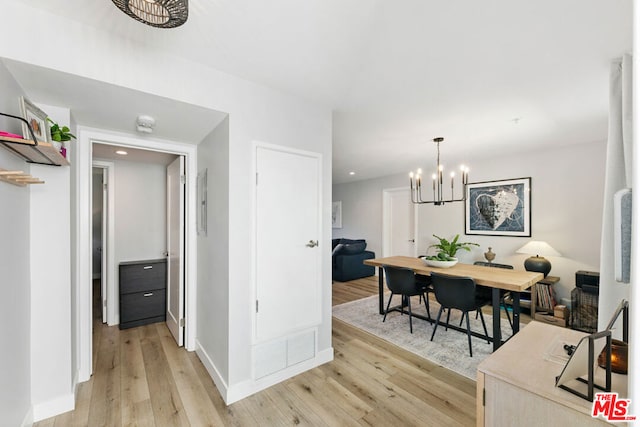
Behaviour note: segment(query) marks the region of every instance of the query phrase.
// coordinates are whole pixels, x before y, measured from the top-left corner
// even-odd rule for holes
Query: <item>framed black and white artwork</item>
[[[342,228],[342,202],[340,201],[336,201],[332,203],[332,228]]]
[[[468,184],[466,190],[465,215],[465,234],[475,235],[517,236],[531,237],[531,177],[523,178],[473,183]]]

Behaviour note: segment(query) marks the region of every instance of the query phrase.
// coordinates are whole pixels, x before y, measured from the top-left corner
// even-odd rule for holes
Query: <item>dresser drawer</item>
[[[120,294],[139,292],[156,289],[166,288],[166,260],[153,260],[147,261],[124,263],[120,263],[119,278]]]
[[[166,314],[166,291],[164,289],[133,293],[120,295],[120,323],[121,325],[134,321],[161,317],[163,318],[153,321],[163,321]]]

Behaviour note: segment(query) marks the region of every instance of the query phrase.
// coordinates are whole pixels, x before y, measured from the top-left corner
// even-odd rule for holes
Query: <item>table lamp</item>
[[[541,241],[531,241],[526,244],[516,251],[516,253],[520,253],[534,255],[526,259],[524,263],[524,266],[527,271],[542,272],[545,278],[551,270],[551,263],[543,256],[561,256],[561,254],[551,247],[548,243]]]

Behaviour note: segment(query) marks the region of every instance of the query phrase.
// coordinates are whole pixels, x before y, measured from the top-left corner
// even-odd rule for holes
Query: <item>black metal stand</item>
[[[594,388],[607,392],[611,392],[611,330],[594,333],[586,337],[588,342],[588,366],[587,379],[580,377],[574,379],[587,385],[587,394],[570,387],[565,384],[560,384],[557,386],[588,401],[593,401],[594,395]],[[604,386],[595,383],[594,375],[595,357],[595,352],[594,345],[596,339],[604,338],[606,336],[606,353],[605,382]],[[562,375],[556,378],[557,382]],[[567,364],[568,366],[571,361],[571,358]],[[577,345],[579,347],[583,340]],[[576,348],[576,352],[580,349]]]

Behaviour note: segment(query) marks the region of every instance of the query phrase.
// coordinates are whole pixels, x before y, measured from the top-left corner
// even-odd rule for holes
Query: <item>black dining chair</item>
[[[513,332],[513,324],[508,308],[506,304],[505,299],[510,296],[510,292],[505,290],[500,289],[500,293],[499,304],[504,310],[510,326]],[[473,263],[476,265],[485,266],[494,268],[509,269],[513,270],[515,268],[511,265],[496,263],[492,263],[481,261],[477,261]],[[480,297],[485,298],[491,301],[491,297],[492,289],[481,285],[477,285],[477,292]]]
[[[473,278],[467,277],[455,277],[432,272],[431,276],[434,289],[435,298],[441,306],[439,310],[431,337],[432,342],[438,326],[439,326],[441,317],[444,310],[449,310],[447,317],[448,320],[451,309],[456,309],[461,311],[466,319],[466,329],[468,338],[470,357],[474,356],[472,353],[471,334],[469,316],[469,312],[476,311],[486,302],[482,299],[477,299],[476,294],[476,284]],[[488,343],[490,343],[487,330],[482,311],[479,314]]]
[[[383,266],[387,284],[387,286],[391,292],[383,318],[383,323],[386,319],[393,296],[397,294],[402,296],[403,305],[406,301],[409,315],[410,332],[413,333],[412,322],[411,296],[423,296],[428,314],[430,319],[428,298],[425,287],[421,283],[417,282],[413,270],[406,268],[387,266]]]

